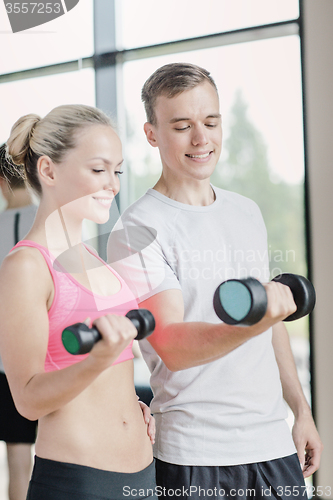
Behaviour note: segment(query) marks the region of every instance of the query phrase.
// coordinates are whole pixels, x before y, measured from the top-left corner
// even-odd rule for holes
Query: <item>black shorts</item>
[[[28,420],[19,414],[14,404],[9,387],[6,375],[0,372],[0,440],[9,443],[26,443],[34,444],[36,437],[36,430],[37,422]]]
[[[156,459],[156,472],[157,492],[161,498],[174,499],[178,498],[192,500],[222,499],[227,500],[256,500],[260,499],[269,500],[278,499],[289,500],[296,497],[300,500],[307,500],[307,493],[303,476],[297,454],[270,461],[251,464],[228,466],[186,466],[170,464]]]
[[[35,457],[35,462],[32,476],[29,487],[27,500],[137,500],[148,498],[150,500],[156,500],[155,481],[155,466],[154,462],[141,471],[134,473],[124,473],[112,472],[79,465],[54,461]]]

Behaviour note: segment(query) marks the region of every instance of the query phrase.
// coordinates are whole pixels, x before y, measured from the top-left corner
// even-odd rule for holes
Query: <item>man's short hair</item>
[[[157,97],[162,95],[171,98],[187,90],[191,89],[204,82],[207,81],[214,87],[217,93],[217,88],[215,83],[209,72],[203,68],[189,63],[172,63],[163,66],[156,70],[146,81],[142,88],[141,97],[144,104],[148,123],[156,125],[155,105]]]

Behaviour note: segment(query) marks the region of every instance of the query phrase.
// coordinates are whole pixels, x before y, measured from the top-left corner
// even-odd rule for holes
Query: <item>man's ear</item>
[[[148,122],[147,121],[144,125],[144,131],[146,135],[148,141],[150,145],[154,147],[158,147],[158,145],[155,132],[155,126]]]
[[[40,178],[41,182],[47,185],[48,186],[54,186],[55,176],[54,164],[52,161],[48,156],[41,156],[38,160],[37,164],[37,168]]]

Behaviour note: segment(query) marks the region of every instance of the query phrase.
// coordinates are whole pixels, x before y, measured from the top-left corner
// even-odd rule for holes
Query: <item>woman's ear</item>
[[[148,122],[147,121],[144,125],[144,131],[146,135],[148,141],[150,145],[154,147],[158,147],[158,145],[156,137],[155,126]]]
[[[48,186],[52,186],[54,185],[55,175],[54,164],[51,159],[47,156],[42,156],[38,159],[37,166],[37,170],[39,174],[40,180],[40,181]]]

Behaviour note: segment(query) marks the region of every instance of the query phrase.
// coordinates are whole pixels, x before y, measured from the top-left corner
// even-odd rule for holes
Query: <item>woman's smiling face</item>
[[[110,207],[113,200],[120,188],[119,176],[123,160],[121,143],[119,137],[111,127],[103,125],[90,125],[82,129],[76,136],[76,146],[68,152],[62,161],[54,166],[55,180],[54,187],[57,205],[77,219],[88,219],[98,223],[103,223],[108,220]]]

